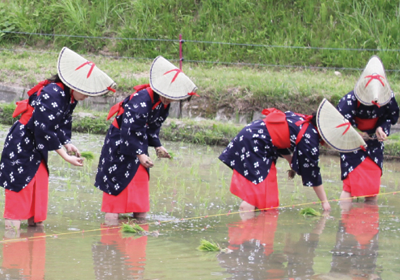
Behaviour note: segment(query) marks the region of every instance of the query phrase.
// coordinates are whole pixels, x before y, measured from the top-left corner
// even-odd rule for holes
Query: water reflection
[[[241,214],[241,220],[237,222],[228,225],[229,244],[228,248],[233,251],[227,254],[223,253],[218,255],[218,259],[222,267],[227,269],[228,272],[233,275],[232,279],[268,279],[272,277],[280,277],[284,275],[283,262],[286,260],[282,254],[275,254],[273,249],[275,233],[278,224],[279,210],[270,210],[272,211],[261,212],[258,216],[254,216],[254,212]]]
[[[143,279],[144,268],[146,261],[146,256],[147,236],[134,236],[136,235],[122,233],[120,227],[110,226],[102,224],[101,227],[101,240],[92,246],[93,258],[96,279]],[[146,231],[148,231],[148,225],[142,225],[142,228]]]
[[[336,244],[332,251],[331,273],[351,276],[354,279],[381,279],[379,275],[375,272],[379,246],[378,245],[379,223],[379,208],[377,205],[363,204],[348,204],[343,208],[338,230],[336,237]]]
[[[314,274],[313,268],[315,254],[314,252],[318,245],[320,235],[323,231],[327,217],[321,217],[315,223],[314,227],[310,233],[301,234],[297,238],[298,234],[286,233],[284,239],[285,245],[283,251],[274,251],[274,241],[278,223],[279,210],[270,210],[253,217],[241,216],[241,221],[229,224],[229,247],[232,251],[230,254],[222,253],[218,255],[218,259],[221,266],[227,269],[228,273],[232,274],[231,279],[279,279],[287,277],[291,279],[307,279]]]
[[[27,227],[25,234],[21,228],[20,239],[16,239],[8,238],[8,235],[4,237],[3,250],[3,259],[0,278],[3,279],[24,279],[35,280],[44,279],[45,275],[46,249],[46,238],[41,238],[45,235],[43,227]],[[29,240],[23,238],[30,238]]]
[[[300,233],[299,237],[296,241],[292,240],[292,236],[297,236],[297,234],[287,233],[285,240],[285,245],[284,252],[288,259],[287,270],[287,274],[290,278],[301,279],[307,279],[314,274],[314,269],[313,269],[315,253],[319,243],[319,238],[323,231],[325,227],[326,221],[328,218],[327,216],[323,216],[316,220],[314,227],[309,233]]]

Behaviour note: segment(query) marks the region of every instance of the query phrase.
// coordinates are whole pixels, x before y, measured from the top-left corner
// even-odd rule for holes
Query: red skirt
[[[47,216],[48,194],[48,172],[44,161],[42,161],[34,177],[24,189],[19,192],[15,192],[10,190],[5,189],[5,202],[4,219],[25,220],[34,217],[34,222],[37,223],[46,220]]]
[[[103,195],[102,206],[101,211],[108,213],[133,213],[147,212],[150,210],[149,195],[149,176],[147,170],[140,164],[138,169],[135,175],[131,181],[125,189],[121,193],[116,196],[108,194],[104,192]]]
[[[349,174],[343,181],[343,190],[350,193],[352,197],[353,196],[373,196],[379,194],[380,188],[382,170],[368,157]]]
[[[262,182],[256,185],[251,182],[244,177],[235,170],[233,172],[230,189],[231,193],[237,196],[243,200],[261,210],[266,210],[270,208],[277,207],[279,206],[279,194],[277,180],[277,171],[274,163],[272,163],[269,173],[266,179]]]

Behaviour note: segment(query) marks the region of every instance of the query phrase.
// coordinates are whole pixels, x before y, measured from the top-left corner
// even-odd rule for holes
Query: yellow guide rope
[[[107,230],[119,228],[123,226],[116,226],[114,227],[100,228],[88,230],[84,230],[71,232],[67,232],[47,235],[13,239],[1,240],[0,243],[18,242],[27,241],[35,239],[40,239],[49,237],[56,238],[60,236],[70,235],[75,234],[93,232],[98,232],[103,230]],[[230,215],[237,214],[245,212],[254,212],[252,211],[242,211],[230,212],[224,213],[208,215],[194,217],[184,218],[178,219],[181,221],[185,221],[199,219],[214,217]],[[267,210],[276,209],[293,208],[295,207],[316,204],[320,203],[319,201],[317,202],[310,202],[291,205],[281,206],[276,207],[259,209],[255,210],[255,212],[263,211]],[[177,221],[177,219],[170,219],[172,220],[160,221],[154,221],[154,222],[138,224],[139,225],[158,225],[162,223],[166,223],[173,222]],[[357,197],[341,199],[336,199],[328,200],[328,202],[337,202],[345,200],[352,200]],[[392,194],[393,195],[400,192],[396,192],[382,193],[377,195],[388,195]],[[359,196],[356,198],[362,198],[369,197],[372,195],[368,195],[364,196]]]

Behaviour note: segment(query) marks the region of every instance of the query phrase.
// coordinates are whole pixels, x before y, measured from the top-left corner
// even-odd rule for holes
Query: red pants
[[[272,163],[269,173],[266,179],[262,182],[256,185],[251,182],[244,177],[235,170],[233,172],[230,189],[231,193],[237,196],[243,200],[261,210],[279,206],[279,194],[277,180],[277,173],[276,168],[274,163]]]
[[[368,157],[349,174],[343,181],[343,190],[350,193],[352,197],[353,196],[366,196],[371,195],[371,196],[379,194],[380,189],[381,175],[382,173],[380,168]]]
[[[147,171],[140,163],[140,165],[133,179],[128,185],[120,194],[116,196],[108,194],[104,192],[101,211],[108,213],[129,213],[133,212],[138,213],[143,212],[147,212],[150,210],[149,195],[149,176]]]
[[[8,219],[23,220],[33,217],[35,223],[46,220],[47,216],[48,194],[48,174],[45,163],[42,161],[34,177],[25,188],[18,192],[11,191],[6,189],[5,192],[5,203],[4,218]]]

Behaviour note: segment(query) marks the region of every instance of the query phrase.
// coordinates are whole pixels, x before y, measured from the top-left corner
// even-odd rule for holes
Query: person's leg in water
[[[19,230],[20,228],[21,221],[20,220],[12,219],[5,219],[5,229],[8,230],[10,229]]]
[[[346,191],[342,191],[341,195],[340,196],[340,201],[343,202],[352,202],[352,198],[351,193]]]
[[[364,202],[370,204],[376,204],[377,202],[378,196],[376,195],[372,196],[369,196],[365,197],[365,198]]]
[[[248,212],[255,211],[255,206],[252,205],[245,201],[242,201],[241,205],[240,203],[239,211],[242,212]]]
[[[109,221],[114,220],[118,220],[119,214],[117,213],[106,213],[105,216],[105,220],[111,220]]]
[[[137,220],[138,223],[142,223],[146,222],[146,220],[147,212],[134,212],[133,214],[133,218]]]
[[[39,222],[34,223],[36,222],[34,222],[34,217],[32,217],[28,219],[28,225],[32,227],[33,226],[42,226],[44,225],[43,221]]]

